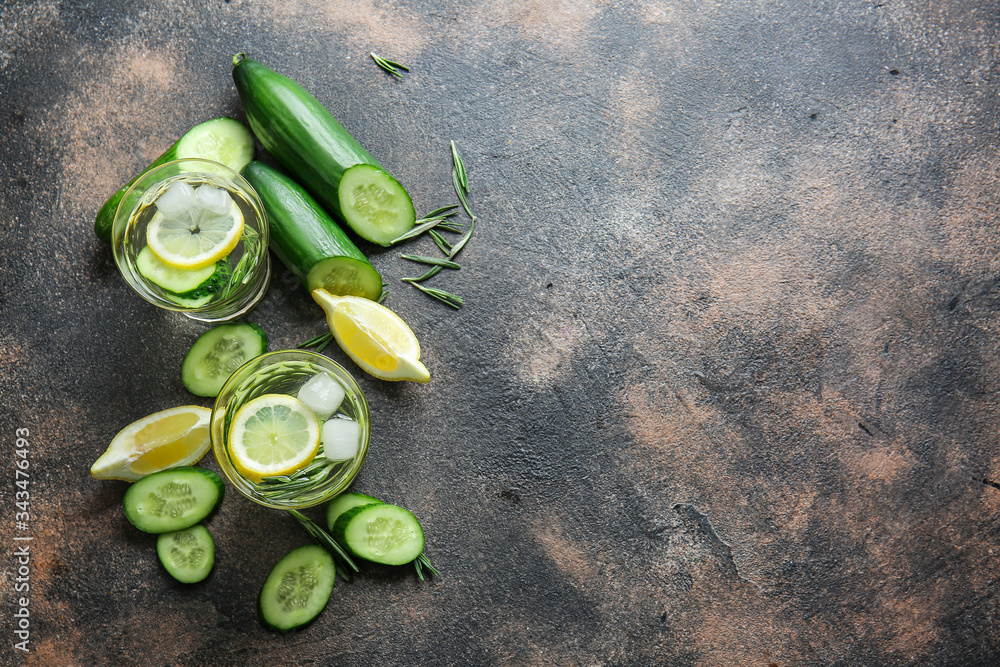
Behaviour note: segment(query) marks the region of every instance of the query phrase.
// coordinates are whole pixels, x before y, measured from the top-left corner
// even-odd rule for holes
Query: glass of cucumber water
[[[214,454],[223,474],[238,491],[257,503],[279,509],[304,508],[326,502],[347,489],[360,470],[367,453],[370,436],[370,418],[367,403],[358,384],[344,368],[324,355],[302,350],[283,350],[264,354],[248,361],[231,375],[220,391],[212,412],[211,437]]]
[[[235,318],[249,311],[265,294],[270,276],[267,221],[263,206],[255,191],[238,173],[214,161],[192,158],[170,161],[151,169],[136,180],[122,198],[115,216],[112,231],[112,245],[115,262],[127,283],[145,300],[159,307],[179,312],[196,320],[218,322]]]

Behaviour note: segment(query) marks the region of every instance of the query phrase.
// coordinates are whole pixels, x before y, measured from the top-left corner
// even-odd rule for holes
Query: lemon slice
[[[364,370],[375,377],[385,380],[407,380],[425,383],[430,380],[430,373],[420,361],[420,345],[414,333],[399,316],[376,302],[356,296],[335,296],[321,288],[312,291],[313,298],[325,311],[330,329],[341,348]]]
[[[105,452],[92,466],[91,475],[98,479],[114,479],[134,481],[167,468],[194,464],[202,458],[210,446],[209,426],[211,410],[198,406],[181,406],[152,414],[131,424],[117,434]]]
[[[228,442],[229,454],[235,467],[249,481],[259,483],[264,477],[290,474],[302,468],[314,459],[319,447],[321,432],[319,422],[314,413],[301,401],[293,396],[282,394],[264,394],[248,402],[238,410],[230,427]]]
[[[151,219],[147,228],[146,241],[149,248],[163,262],[175,268],[193,270],[208,266],[229,255],[240,240],[244,224],[244,217],[239,207],[226,190],[204,183],[195,189],[181,180],[171,185],[156,201],[158,209]]]

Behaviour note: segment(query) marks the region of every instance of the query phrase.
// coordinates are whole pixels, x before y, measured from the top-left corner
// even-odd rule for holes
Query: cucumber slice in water
[[[245,362],[263,353],[267,346],[267,336],[259,326],[249,323],[233,323],[216,326],[203,333],[194,343],[183,360],[181,374],[182,383],[193,394],[206,397],[215,397],[231,374]]]
[[[227,285],[231,271],[228,259],[221,260],[214,265],[192,270],[179,269],[166,264],[155,255],[149,247],[145,246],[136,257],[136,268],[146,279],[167,291],[169,298],[196,299],[212,295]]]
[[[258,600],[258,608],[262,624],[269,629],[283,632],[302,627],[316,618],[327,605],[334,586],[335,566],[332,556],[324,549],[316,545],[309,545],[295,549],[279,561],[270,572],[261,590]]]
[[[215,544],[205,525],[198,524],[183,530],[159,534],[157,541],[157,554],[164,567],[171,576],[183,583],[194,583],[204,580],[213,569],[215,556]]]
[[[183,530],[198,523],[208,516],[220,503],[224,494],[224,482],[213,472],[199,467],[179,467],[152,474],[132,484],[126,491],[123,501],[124,512],[129,521],[140,530],[151,533],[163,533]]]
[[[388,565],[401,565],[412,561],[422,553],[424,545],[424,534],[420,523],[412,513],[401,507],[384,503],[358,506],[346,511],[337,518],[331,530],[331,535],[353,555],[372,562]]]
[[[362,506],[374,504],[382,504],[382,501],[372,496],[354,492],[347,492],[337,496],[327,505],[327,524],[328,528],[331,532],[336,521],[341,515],[352,508]]]

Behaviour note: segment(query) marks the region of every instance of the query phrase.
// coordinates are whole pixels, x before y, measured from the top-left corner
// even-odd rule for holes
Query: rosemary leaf
[[[454,141],[450,142],[453,159],[453,171],[457,174],[459,183],[467,194],[469,192],[469,188],[466,170],[465,169],[464,163],[457,150]]]
[[[417,223],[437,217],[442,216],[450,216],[455,214],[454,209],[458,209],[458,205],[451,205],[439,208],[421,217],[421,219],[417,220]]]
[[[446,231],[454,233],[462,233],[464,230],[460,224],[456,223],[450,223],[442,222],[434,228],[440,231]]]
[[[387,286],[383,285],[383,289],[382,293],[378,299],[377,298],[377,303],[381,304],[386,298],[388,296],[389,292],[387,288]]]
[[[464,209],[470,218],[475,218],[474,214],[472,213],[465,194],[462,188],[459,176],[457,172],[453,170],[452,175],[453,185],[456,193]]]
[[[444,255],[449,255],[452,247],[450,243],[437,232],[430,229],[429,233],[437,245]]]
[[[296,349],[309,349],[316,353],[320,353],[333,341],[333,334],[330,332],[326,332],[304,342],[298,345]]]
[[[472,216],[470,219],[470,224],[468,230],[452,247],[448,255],[449,260],[453,259],[464,247],[470,239],[475,227],[476,217]]]
[[[402,78],[402,76],[398,70],[409,71],[408,67],[397,62],[382,58],[374,53],[370,52],[370,56],[381,68],[398,78]]]
[[[462,267],[457,263],[446,259],[415,255],[401,255],[402,258],[415,262],[420,263],[439,266],[445,268],[458,270]]]
[[[418,225],[391,241],[391,245],[413,238],[441,224],[446,220],[446,216],[435,216],[437,217],[423,219],[426,221]]]
[[[429,296],[433,297],[458,310],[464,303],[464,299],[460,296],[440,289],[426,287],[410,279],[403,279],[403,281],[411,284],[415,287]]]
[[[354,572],[359,572],[358,568],[351,558],[329,534],[310,519],[297,510],[290,508],[289,513],[293,515],[316,542],[331,552],[334,558],[337,573],[347,581],[350,581],[350,574],[346,568],[348,568]]]
[[[440,573],[431,563],[423,552],[413,561],[418,578],[422,581],[426,580],[422,569],[426,568],[429,572],[429,576],[436,575],[440,575]]]
[[[438,274],[442,270],[442,266],[435,266],[421,276],[416,278],[405,278],[401,281],[413,283],[418,282],[422,282]]]

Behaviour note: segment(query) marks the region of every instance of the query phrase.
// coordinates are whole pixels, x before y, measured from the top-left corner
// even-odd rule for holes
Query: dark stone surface
[[[999,10],[996,2],[527,2],[523,3],[251,1],[98,3],[41,1],[4,3],[0,12],[0,428],[3,444],[3,664],[680,665],[988,665],[1000,661],[998,610],[1000,318]],[[273,563],[307,538],[289,518],[231,494],[210,525],[220,553],[211,578],[189,588],[172,582],[156,561],[153,539],[132,529],[119,510],[124,484],[91,480],[88,467],[123,425],[159,409],[196,402],[179,383],[179,361],[204,326],[145,304],[118,277],[108,250],[92,234],[92,217],[106,196],[192,125],[215,116],[241,115],[228,60],[241,49],[311,89],[410,190],[421,212],[451,201],[449,139],[464,152],[480,226],[462,256],[463,270],[434,280],[468,301],[457,313],[398,282],[413,271],[395,250],[368,249],[393,290],[388,302],[419,334],[433,379],[427,386],[385,383],[357,374],[373,409],[372,452],[354,488],[412,508],[429,533],[427,552],[443,575],[425,584],[406,573],[375,570],[336,588],[331,605],[310,628],[282,637],[263,631],[255,617],[255,595]],[[19,427],[30,431],[31,653],[12,649],[16,602],[14,438]],[[322,331],[322,316],[304,291],[280,273],[254,316],[279,350]],[[398,82],[376,68],[369,50],[409,64],[413,71]],[[338,349],[328,354],[355,370]]]

